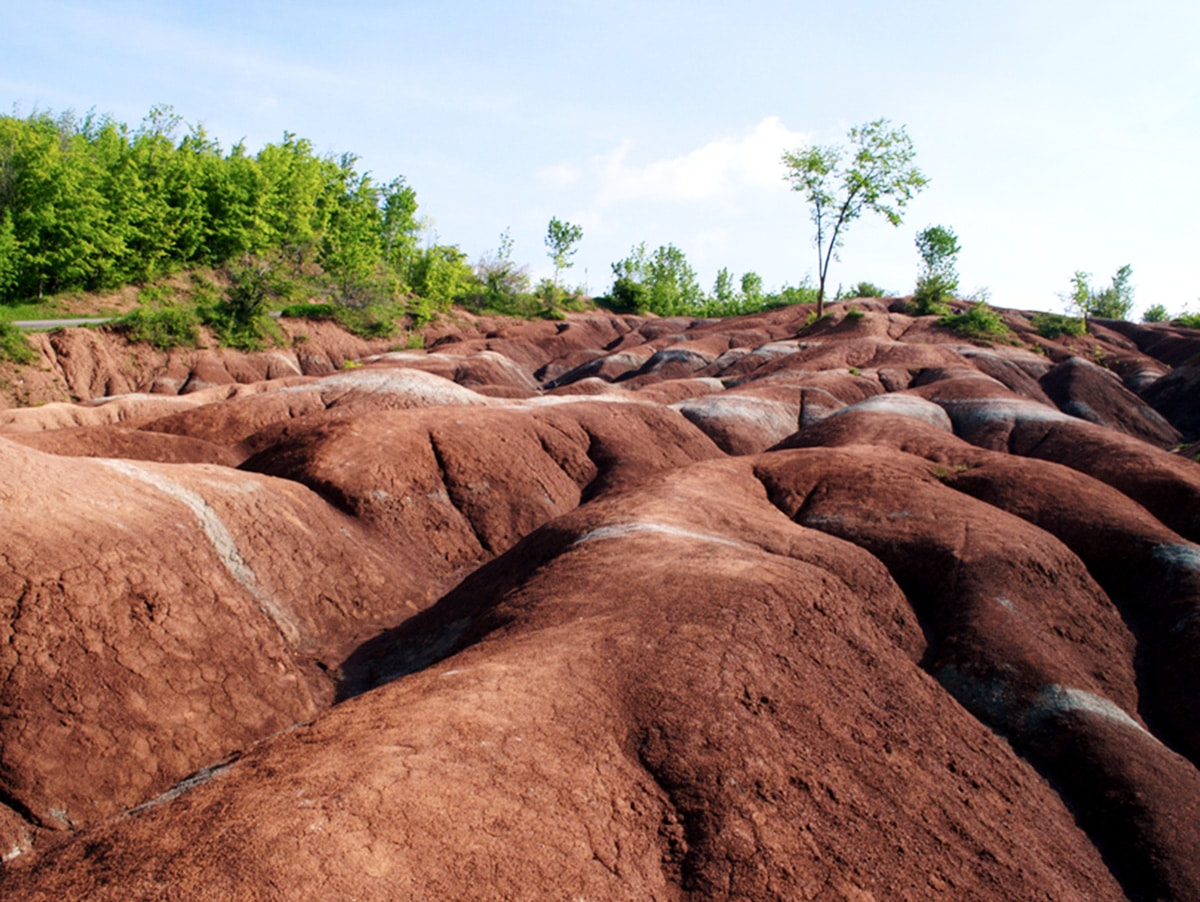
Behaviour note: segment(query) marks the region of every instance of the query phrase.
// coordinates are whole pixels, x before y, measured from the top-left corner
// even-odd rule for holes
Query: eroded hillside
[[[1200,469],[1186,443],[1200,439],[1196,333],[1163,325],[1096,324],[1094,336],[1045,340],[1009,311],[1010,341],[977,343],[883,301],[859,301],[812,325],[799,307],[718,322],[575,313],[564,322],[463,321],[432,335],[426,352],[343,347],[325,335],[261,356],[184,355],[132,364],[82,330],[43,338],[45,369],[87,402],[0,410],[0,844],[4,898],[1162,899],[1200,899]]]

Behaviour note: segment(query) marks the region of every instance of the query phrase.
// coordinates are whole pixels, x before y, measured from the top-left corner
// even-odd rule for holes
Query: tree
[[[923,263],[923,269],[918,278],[913,302],[921,313],[946,313],[944,300],[952,296],[958,287],[958,277],[955,266],[960,246],[953,230],[939,225],[928,227],[917,234],[915,242]]]
[[[381,226],[381,237],[383,256],[385,264],[405,279],[417,250],[420,223],[417,217],[418,206],[414,189],[408,185],[403,177],[397,177],[383,187],[380,194]]]
[[[513,240],[509,228],[501,233],[498,247],[493,256],[485,256],[476,264],[475,271],[481,285],[480,307],[506,313],[518,313],[522,296],[529,291],[530,281],[526,268],[515,264],[512,259]]]
[[[724,267],[718,271],[714,284],[713,293],[714,299],[721,305],[732,305],[737,299],[737,294],[734,285],[734,279],[728,268]]]
[[[1132,309],[1134,303],[1133,288],[1130,282],[1132,271],[1132,266],[1127,264],[1119,269],[1112,279],[1110,286],[1103,289],[1097,289],[1089,284],[1090,273],[1077,270],[1072,278],[1072,289],[1069,295],[1062,296],[1069,308],[1077,310],[1086,322],[1093,318],[1124,319]]]
[[[811,208],[811,217],[816,229],[814,240],[818,253],[817,314],[823,315],[825,289],[829,266],[842,242],[846,228],[866,211],[884,215],[894,227],[902,222],[901,211],[916,193],[924,188],[928,180],[913,163],[915,154],[909,137],[903,127],[894,130],[886,119],[880,119],[851,129],[848,136],[850,147],[824,146],[803,147],[782,153],[782,161],[786,169],[785,177],[794,191],[803,193]],[[844,166],[843,158],[848,152],[853,155]]]
[[[551,217],[545,242],[555,267],[554,284],[557,288],[560,270],[569,268],[575,264],[569,259],[579,250],[576,246],[583,237],[582,226],[559,220],[555,217]]]
[[[706,299],[694,271],[683,252],[672,244],[660,246],[651,256],[643,243],[632,249],[630,256],[611,265],[615,279],[611,295],[615,309],[638,313],[651,312],[664,316],[686,315],[698,313]]]
[[[1147,308],[1144,312],[1141,320],[1146,323],[1156,323],[1168,321],[1170,317],[1167,310],[1163,304],[1155,304]]]
[[[748,306],[758,306],[762,304],[764,295],[762,277],[755,272],[751,271],[743,274],[741,281],[741,292]]]

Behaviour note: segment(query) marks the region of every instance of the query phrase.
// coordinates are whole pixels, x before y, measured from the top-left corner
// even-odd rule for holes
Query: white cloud
[[[581,168],[577,165],[572,163],[561,163],[544,168],[536,174],[539,178],[557,186],[564,187],[573,185],[580,181],[583,173]]]
[[[777,116],[763,119],[748,135],[737,138],[723,137],[676,157],[639,164],[631,161],[633,143],[627,140],[607,155],[592,159],[587,166],[588,174],[597,180],[596,204],[606,206],[646,201],[669,202],[694,202],[726,206],[735,205],[747,192],[778,191],[782,178],[780,156],[783,150],[808,142],[805,134],[789,130]]]

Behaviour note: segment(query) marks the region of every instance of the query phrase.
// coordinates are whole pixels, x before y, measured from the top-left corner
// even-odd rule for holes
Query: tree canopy
[[[186,265],[219,265],[246,255],[276,253],[298,265],[314,263],[335,276],[347,292],[382,266],[408,280],[414,260],[419,229],[415,192],[400,179],[381,185],[359,169],[354,155],[318,156],[309,142],[290,133],[251,156],[240,142],[226,152],[197,125],[184,130],[181,118],[166,106],[154,108],[135,131],[107,116],[37,113],[24,118],[0,115],[0,302],[71,289],[97,290],[150,280]]]
[[[849,148],[836,146],[807,146],[783,153],[782,158],[786,171],[785,178],[794,190],[803,194],[811,207],[811,217],[815,227],[814,243],[818,252],[818,282],[817,295],[818,315],[823,314],[826,281],[830,265],[842,243],[848,225],[867,211],[883,215],[894,227],[902,221],[901,211],[916,193],[924,188],[928,180],[913,163],[915,155],[910,139],[903,127],[893,129],[887,119],[880,119],[849,130]]]

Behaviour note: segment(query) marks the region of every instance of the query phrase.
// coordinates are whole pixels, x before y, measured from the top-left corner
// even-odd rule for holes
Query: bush
[[[1169,315],[1164,305],[1160,304],[1156,304],[1147,308],[1144,312],[1141,320],[1146,323],[1158,323],[1168,321]]]
[[[372,306],[364,308],[352,308],[344,307],[336,309],[336,319],[346,330],[360,337],[368,339],[392,337],[396,329],[393,312],[385,306]]]
[[[140,307],[114,320],[114,327],[125,332],[130,341],[146,343],[161,351],[187,345],[195,346],[199,337],[199,319],[194,309],[186,307],[164,307],[160,308]]]
[[[799,285],[795,286],[784,285],[778,292],[767,295],[763,300],[762,309],[767,310],[790,306],[817,303],[818,288],[808,284],[807,279]]]
[[[1086,324],[1083,319],[1065,316],[1061,314],[1045,313],[1038,313],[1031,319],[1031,324],[1037,334],[1044,338],[1053,339],[1063,335],[1080,336],[1086,334]]]
[[[911,303],[907,307],[907,313],[920,316],[933,315],[944,317],[951,315],[951,309],[943,299],[946,295],[943,287],[932,280],[919,282]]]
[[[37,358],[36,353],[18,327],[0,321],[0,360],[7,360],[20,365],[27,365],[33,363]]]
[[[931,225],[918,234],[915,242],[924,265],[923,269],[919,276],[914,294],[914,303],[923,315],[935,313],[945,316],[950,312],[943,302],[952,297],[958,288],[958,277],[955,267],[956,257],[960,249],[956,236],[952,229]]]
[[[260,349],[267,335],[273,328],[266,317],[268,300],[283,293],[279,278],[267,263],[248,258],[229,270],[230,283],[223,300],[200,310],[201,320],[212,329],[221,344],[245,350]]]
[[[1130,282],[1132,269],[1129,264],[1120,268],[1112,279],[1110,286],[1102,289],[1091,286],[1088,281],[1090,277],[1087,272],[1076,271],[1072,279],[1072,290],[1070,294],[1062,296],[1069,309],[1075,309],[1086,319],[1097,318],[1124,319],[1133,307],[1133,288]]]
[[[628,276],[619,276],[614,282],[610,295],[606,298],[601,299],[604,305],[616,312],[639,314],[643,314],[649,311],[649,292],[646,284]]]
[[[1200,329],[1200,314],[1184,313],[1172,321],[1176,325],[1194,329]]]
[[[942,317],[938,324],[952,329],[968,337],[983,339],[1004,335],[1010,331],[1003,319],[985,301],[970,307],[961,314],[949,314]]]
[[[845,291],[839,291],[837,298],[839,300],[852,300],[858,298],[880,298],[888,296],[888,291],[868,281],[861,281]]]
[[[289,305],[282,308],[280,315],[286,318],[313,320],[331,320],[337,318],[338,309],[335,305],[327,303],[311,304],[306,303]]]

